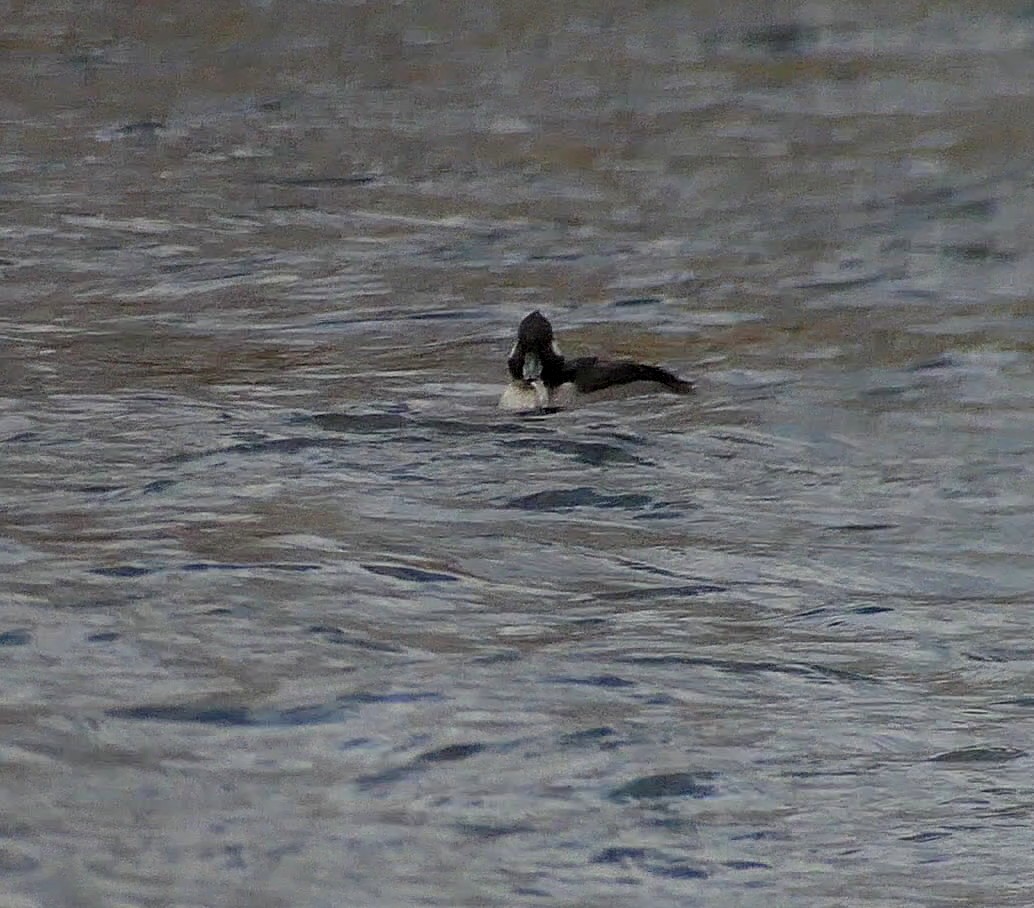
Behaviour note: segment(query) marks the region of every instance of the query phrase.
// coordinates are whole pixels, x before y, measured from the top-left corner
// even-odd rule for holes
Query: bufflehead
[[[523,411],[549,409],[559,406],[563,400],[563,392],[572,388],[581,393],[589,393],[637,381],[657,382],[674,393],[684,394],[693,391],[693,383],[682,379],[665,369],[628,360],[601,361],[596,356],[565,360],[555,342],[551,322],[537,309],[525,317],[519,325],[517,339],[506,362],[512,380],[503,393],[499,406],[504,410]]]

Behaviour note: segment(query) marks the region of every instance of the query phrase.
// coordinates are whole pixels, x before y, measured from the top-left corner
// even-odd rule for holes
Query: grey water
[[[1034,8],[1012,2],[461,4],[357,2],[104,4],[8,3],[0,24],[0,895],[4,906],[292,906],[1027,906],[1034,903],[1034,292]],[[691,398],[641,388],[550,415],[519,417],[496,410],[516,323],[534,307],[550,315],[565,353],[635,356],[696,380]]]

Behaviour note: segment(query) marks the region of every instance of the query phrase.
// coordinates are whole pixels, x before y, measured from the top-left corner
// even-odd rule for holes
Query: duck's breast
[[[545,408],[551,405],[549,392],[541,382],[512,381],[505,388],[499,402],[500,409],[512,412],[526,412]]]

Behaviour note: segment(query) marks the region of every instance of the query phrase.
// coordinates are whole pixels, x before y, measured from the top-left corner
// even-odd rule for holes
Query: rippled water
[[[1034,17],[1023,3],[751,5],[134,4],[15,3],[0,23],[0,595],[1,747],[0,892],[10,906],[1019,905],[1031,904],[1034,521],[1033,232]],[[696,379],[696,396],[630,392],[547,417],[517,418],[495,410],[516,322],[536,306],[552,316],[565,352],[635,355]]]

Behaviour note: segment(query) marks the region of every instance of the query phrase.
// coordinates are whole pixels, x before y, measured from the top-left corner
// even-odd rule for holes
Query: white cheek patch
[[[526,380],[534,380],[540,377],[542,370],[542,366],[539,357],[534,352],[530,352],[526,356],[523,367],[523,378]]]
[[[551,349],[554,354],[559,357],[563,357],[562,356],[561,352],[554,339],[551,343]]]

